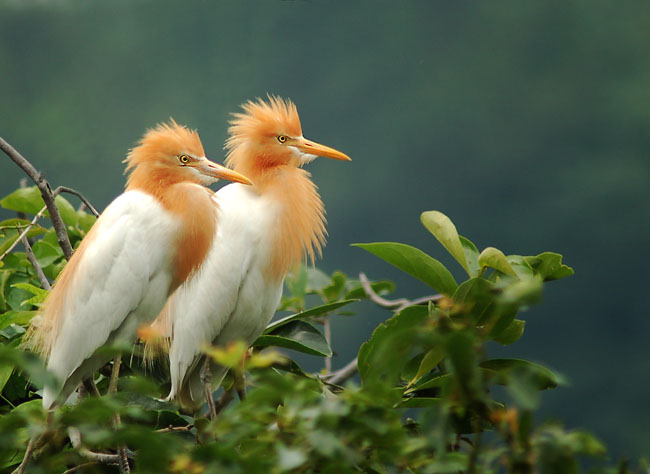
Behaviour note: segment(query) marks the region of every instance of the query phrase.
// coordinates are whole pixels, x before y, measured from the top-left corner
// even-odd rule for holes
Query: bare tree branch
[[[86,197],[78,191],[68,187],[64,186],[58,186],[54,192],[55,196],[63,192],[77,196],[83,203],[91,212],[95,217],[99,217],[99,213]]]
[[[68,260],[72,256],[73,250],[66,231],[64,223],[54,201],[54,196],[50,184],[45,178],[43,174],[39,171],[25,158],[7,142],[0,136],[0,148],[8,156],[29,176],[36,185],[40,191],[48,211],[60,245],[63,251],[64,255]]]
[[[391,300],[386,299],[377,294],[373,289],[365,273],[361,272],[359,276],[361,284],[369,299],[378,305],[382,307],[396,311],[400,311],[406,307],[426,303],[430,301],[437,301],[439,300],[444,296],[439,294],[427,296],[413,300],[402,298]]]
[[[347,364],[343,368],[321,377],[325,381],[330,384],[339,385],[343,383],[355,375],[358,371],[358,361],[356,357]]]
[[[41,267],[36,258],[32,248],[26,236],[21,239],[25,249],[26,255],[36,272],[37,275],[41,283],[42,289],[50,290],[51,286]]]
[[[119,465],[120,463],[120,456],[117,454],[110,454],[93,452],[83,446],[81,440],[81,435],[78,429],[74,427],[68,427],[68,433],[72,446],[78,451],[80,455],[91,461],[104,464]],[[135,453],[129,450],[127,450],[128,457],[133,458],[135,457]]]
[[[190,432],[190,430],[195,426],[191,424],[188,425],[184,426],[175,426],[171,425],[166,428],[159,429],[154,431],[156,433],[161,433],[182,432]]]

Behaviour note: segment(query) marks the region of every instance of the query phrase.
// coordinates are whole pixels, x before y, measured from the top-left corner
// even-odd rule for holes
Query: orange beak
[[[252,181],[243,175],[223,166],[206,159],[202,159],[186,166],[193,166],[201,175],[216,179],[223,179],[248,185],[253,185]]]
[[[340,160],[345,161],[351,161],[351,158],[345,154],[337,150],[304,138],[298,138],[292,145],[299,149],[301,151],[308,154]]]

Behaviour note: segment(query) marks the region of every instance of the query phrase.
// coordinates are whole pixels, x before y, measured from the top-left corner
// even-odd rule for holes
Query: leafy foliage
[[[294,313],[272,322],[250,350],[241,343],[206,349],[207,354],[236,374],[246,373],[250,389],[245,400],[227,406],[214,421],[207,420],[205,408],[192,416],[179,412],[175,405],[161,401],[170,385],[164,369],[156,368],[145,375],[137,351],[124,361],[117,393],[98,397],[85,397],[46,416],[40,402],[40,390],[49,375],[38,357],[18,347],[29,323],[46,293],[24,252],[14,250],[4,257],[0,271],[0,469],[11,470],[22,460],[28,440],[41,438],[27,472],[60,472],[85,463],[85,472],[116,472],[116,467],[87,460],[88,451],[108,453],[125,444],[134,454],[133,465],[135,472],[415,472],[419,473],[474,472],[578,472],[582,457],[604,458],[606,448],[588,432],[563,429],[558,423],[535,424],[534,416],[542,391],[560,386],[562,378],[540,364],[516,358],[489,358],[489,344],[511,345],[522,336],[526,322],[516,317],[521,309],[540,300],[544,283],[574,274],[558,254],[547,252],[534,256],[507,255],[491,246],[480,252],[472,242],[458,234],[451,220],[438,211],[424,212],[422,222],[470,277],[459,284],[442,264],[420,250],[400,243],[373,243],[356,245],[423,281],[442,293],[425,304],[406,304],[380,324],[358,351],[358,378],[342,385],[328,373],[307,374],[291,356],[292,352],[278,353],[277,349],[297,351],[317,357],[332,357],[330,343],[320,326],[369,295],[363,283],[338,272],[328,276],[316,268],[300,268],[285,281],[288,291],[280,308]],[[52,229],[35,226],[29,234],[38,262],[49,279],[54,279],[65,263]],[[74,246],[79,244],[94,220],[65,201],[63,217]],[[34,192],[20,190],[0,201],[7,208],[30,214],[40,211]],[[29,221],[14,219],[0,223],[0,248],[8,248]],[[368,283],[373,298],[395,291],[393,283],[382,281]],[[107,388],[109,365],[98,372],[94,378],[101,392]],[[113,429],[113,416],[119,413],[122,424]],[[71,440],[78,431],[82,444],[74,447]],[[223,387],[229,391],[235,381],[227,377]],[[624,464],[619,469],[602,472],[628,472]]]

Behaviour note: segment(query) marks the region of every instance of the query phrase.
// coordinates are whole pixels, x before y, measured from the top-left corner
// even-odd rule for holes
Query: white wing
[[[138,191],[129,191],[120,196],[110,204],[95,224],[97,228],[79,262],[66,293],[62,311],[62,322],[48,360],[48,367],[60,381],[67,381],[61,392],[45,387],[43,405],[48,408],[58,398],[65,400],[83,376],[96,367],[87,367],[95,351],[107,342],[132,341],[138,326],[153,319],[162,308],[168,295],[171,279],[172,243],[179,224],[152,196]],[[101,365],[105,360],[94,360],[91,365]]]
[[[176,292],[170,300],[169,315],[173,331],[170,353],[170,372],[172,384],[169,399],[179,396],[181,390],[190,390],[190,400],[183,403],[188,404],[201,398],[203,394],[196,385],[202,346],[215,342],[221,345],[237,339],[252,343],[263,330],[277,308],[282,290],[282,281],[268,282],[262,275],[268,260],[269,249],[267,237],[275,223],[278,210],[272,202],[261,197],[249,187],[238,184],[231,184],[220,189],[215,198],[219,206],[216,238],[199,272]],[[218,374],[213,374],[215,383],[220,381]]]

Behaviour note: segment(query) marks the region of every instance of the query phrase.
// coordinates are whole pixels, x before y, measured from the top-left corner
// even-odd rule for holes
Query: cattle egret
[[[47,409],[65,401],[81,381],[110,359],[96,350],[104,345],[133,341],[140,326],[151,322],[162,309],[170,293],[180,285],[200,267],[212,245],[217,225],[215,202],[212,197],[213,192],[204,186],[221,178],[251,184],[246,177],[206,159],[198,133],[177,124],[173,120],[147,132],[126,158],[126,172],[130,172],[125,192],[109,205],[86,236],[58,278],[40,313],[40,321],[30,328],[27,343],[47,357],[47,367],[60,383],[59,387],[45,386],[42,405]]]
[[[182,407],[195,410],[203,400],[205,391],[200,377],[205,358],[200,349],[208,344],[224,345],[235,340],[245,340],[250,346],[262,332],[272,317],[280,301],[285,276],[306,257],[313,262],[316,255],[320,255],[326,234],[323,204],[309,173],[300,167],[319,156],[348,161],[349,157],[343,153],[304,138],[296,107],[291,101],[269,96],[268,100],[249,101],[242,106],[243,112],[234,114],[225,147],[228,151],[226,165],[252,179],[254,186],[230,184],[220,189],[215,195],[218,211],[216,233],[203,267],[170,298],[158,321],[162,327],[167,327],[172,338],[169,356],[172,387],[167,399],[176,399]],[[214,366],[211,371],[214,383],[220,383],[227,369]]]

